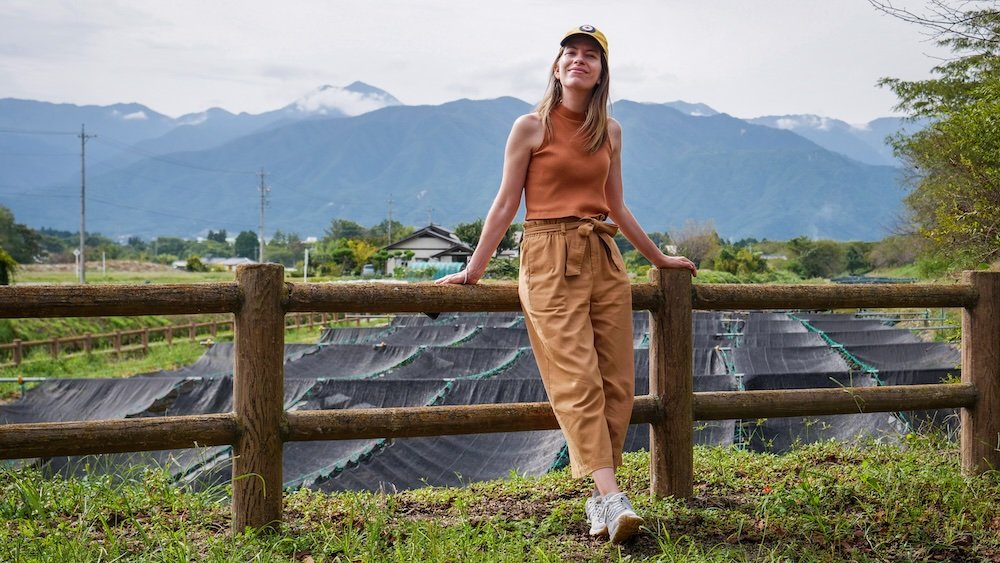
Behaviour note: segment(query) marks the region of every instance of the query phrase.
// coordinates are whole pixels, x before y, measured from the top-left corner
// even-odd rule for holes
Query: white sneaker
[[[632,536],[638,531],[644,520],[636,514],[630,502],[624,493],[620,492],[605,497],[603,504],[605,513],[604,520],[607,526],[611,543],[620,544]]]
[[[590,525],[589,536],[603,536],[608,534],[608,528],[604,516],[605,512],[603,502],[605,498],[595,492],[591,497],[586,500],[585,509],[587,520]]]

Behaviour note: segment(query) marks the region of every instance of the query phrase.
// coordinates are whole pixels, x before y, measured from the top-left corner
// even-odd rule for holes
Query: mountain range
[[[87,230],[114,237],[202,236],[209,230],[257,230],[263,184],[266,234],[279,230],[317,237],[337,217],[372,226],[388,217],[418,227],[430,222],[450,226],[485,216],[499,183],[505,139],[514,118],[531,110],[529,103],[510,97],[488,100],[458,100],[440,105],[406,106],[383,90],[358,82],[345,87],[323,86],[280,109],[260,114],[234,114],[219,108],[172,118],[138,104],[83,106],[11,99],[0,99],[0,203],[12,209],[18,221],[34,227],[78,230],[80,194],[80,125],[86,123],[86,154]],[[883,237],[898,213],[902,196],[899,168],[884,140],[887,135],[921,126],[886,117],[858,127],[830,118],[796,115],[737,119],[703,104],[682,102],[653,104],[615,101],[612,112],[624,129],[623,173],[627,203],[647,231],[668,231],[690,221],[712,221],[722,237],[784,239],[801,235],[817,238],[872,240]]]

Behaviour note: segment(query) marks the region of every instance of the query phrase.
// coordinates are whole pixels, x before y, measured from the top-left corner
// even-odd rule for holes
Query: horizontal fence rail
[[[652,271],[653,283],[633,284],[633,308],[650,311],[650,394],[636,398],[631,422],[651,424],[651,491],[659,495],[691,496],[693,488],[692,421],[962,408],[962,467],[973,473],[1000,466],[1000,305],[1000,273],[967,272],[963,284],[868,285],[864,286],[812,285],[692,285],[686,271]],[[235,312],[234,412],[212,415],[10,425],[0,425],[0,459],[125,452],[226,445],[234,445],[233,530],[274,525],[281,517],[281,443],[292,441],[425,436],[554,429],[558,426],[548,403],[529,403],[285,412],[282,406],[284,329],[288,312],[368,313],[517,311],[519,306],[516,285],[438,286],[431,284],[309,284],[284,282],[280,265],[240,266],[236,283],[160,286],[60,286],[0,287],[0,317],[91,316]],[[860,308],[963,307],[962,383],[912,386],[693,393],[691,389],[691,310]]]
[[[302,441],[415,437],[548,430],[559,428],[548,402],[471,405],[351,409],[287,412],[282,434],[283,441]],[[233,413],[226,414],[6,425],[0,433],[0,460],[59,455],[102,454],[225,445],[234,443],[238,430]],[[754,391],[698,392],[693,394],[694,420],[723,420],[768,417],[810,416],[968,407],[975,405],[977,397],[975,385],[961,383],[907,386]],[[664,409],[654,396],[637,396],[630,424],[653,423],[662,420]]]
[[[236,283],[207,283],[203,284],[125,285],[86,285],[66,286],[62,285],[8,286],[0,288],[0,315],[4,318],[126,316],[213,313],[231,313],[236,311],[240,302],[239,288]]]
[[[974,306],[978,298],[978,290],[971,285],[915,284],[895,285],[816,285],[788,284],[772,285],[705,284],[694,286],[693,308],[698,310],[797,309],[878,308],[942,307],[954,308]]]

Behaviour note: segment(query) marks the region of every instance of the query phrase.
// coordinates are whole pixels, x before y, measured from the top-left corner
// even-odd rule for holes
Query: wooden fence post
[[[93,346],[93,336],[91,332],[86,332],[84,336],[84,351],[87,355],[91,354]]]
[[[57,359],[59,355],[60,349],[60,341],[58,337],[54,337],[51,341],[50,346],[51,355],[52,359]]]
[[[651,311],[649,358],[649,393],[657,397],[663,409],[663,417],[657,422],[650,425],[650,493],[656,497],[671,496],[687,499],[693,495],[693,375],[691,274],[685,270],[673,269],[650,270],[651,281],[659,287],[662,299],[658,307]]]
[[[144,327],[141,333],[141,342],[143,353],[148,353],[149,345],[149,327]]]
[[[165,339],[168,346],[172,346],[173,334],[173,325],[167,325],[165,332]]]
[[[232,527],[238,533],[249,527],[257,528],[274,526],[280,522],[282,505],[282,439],[281,430],[284,419],[283,382],[284,312],[281,304],[285,286],[282,266],[273,264],[252,264],[237,267],[236,278],[240,292],[240,305],[235,314],[234,410],[241,430],[234,448],[233,471]]]
[[[121,357],[122,339],[122,335],[120,330],[116,330],[113,335],[113,346],[114,352],[119,359]]]
[[[197,328],[195,322],[191,322],[188,327],[188,332],[190,340],[193,342],[197,340]]]
[[[13,358],[13,362],[15,366],[19,365],[22,361],[23,354],[22,347],[22,339],[13,339],[13,349],[12,354]]]
[[[974,407],[961,409],[961,458],[963,470],[968,473],[977,474],[990,470],[1000,470],[1000,272],[978,272],[966,271],[962,280],[978,289],[979,297],[974,307],[964,309],[962,320],[962,382],[975,384],[978,394],[978,398]]]

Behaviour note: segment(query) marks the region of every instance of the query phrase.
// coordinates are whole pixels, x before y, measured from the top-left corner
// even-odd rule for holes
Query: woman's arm
[[[609,123],[609,130],[612,146],[612,159],[608,178],[605,188],[605,194],[609,210],[609,217],[617,224],[624,235],[643,256],[647,258],[654,267],[661,268],[685,268],[691,271],[692,275],[697,275],[697,269],[692,261],[682,256],[669,256],[663,253],[649,237],[641,227],[629,209],[624,202],[621,169],[621,160],[622,132],[617,120],[611,119]]]
[[[543,132],[540,120],[536,114],[526,114],[517,119],[513,125],[506,144],[501,185],[485,220],[478,244],[464,271],[443,277],[436,281],[437,284],[475,284],[483,275],[490,259],[493,255],[517,212],[521,201],[528,166],[533,150],[541,144]]]

